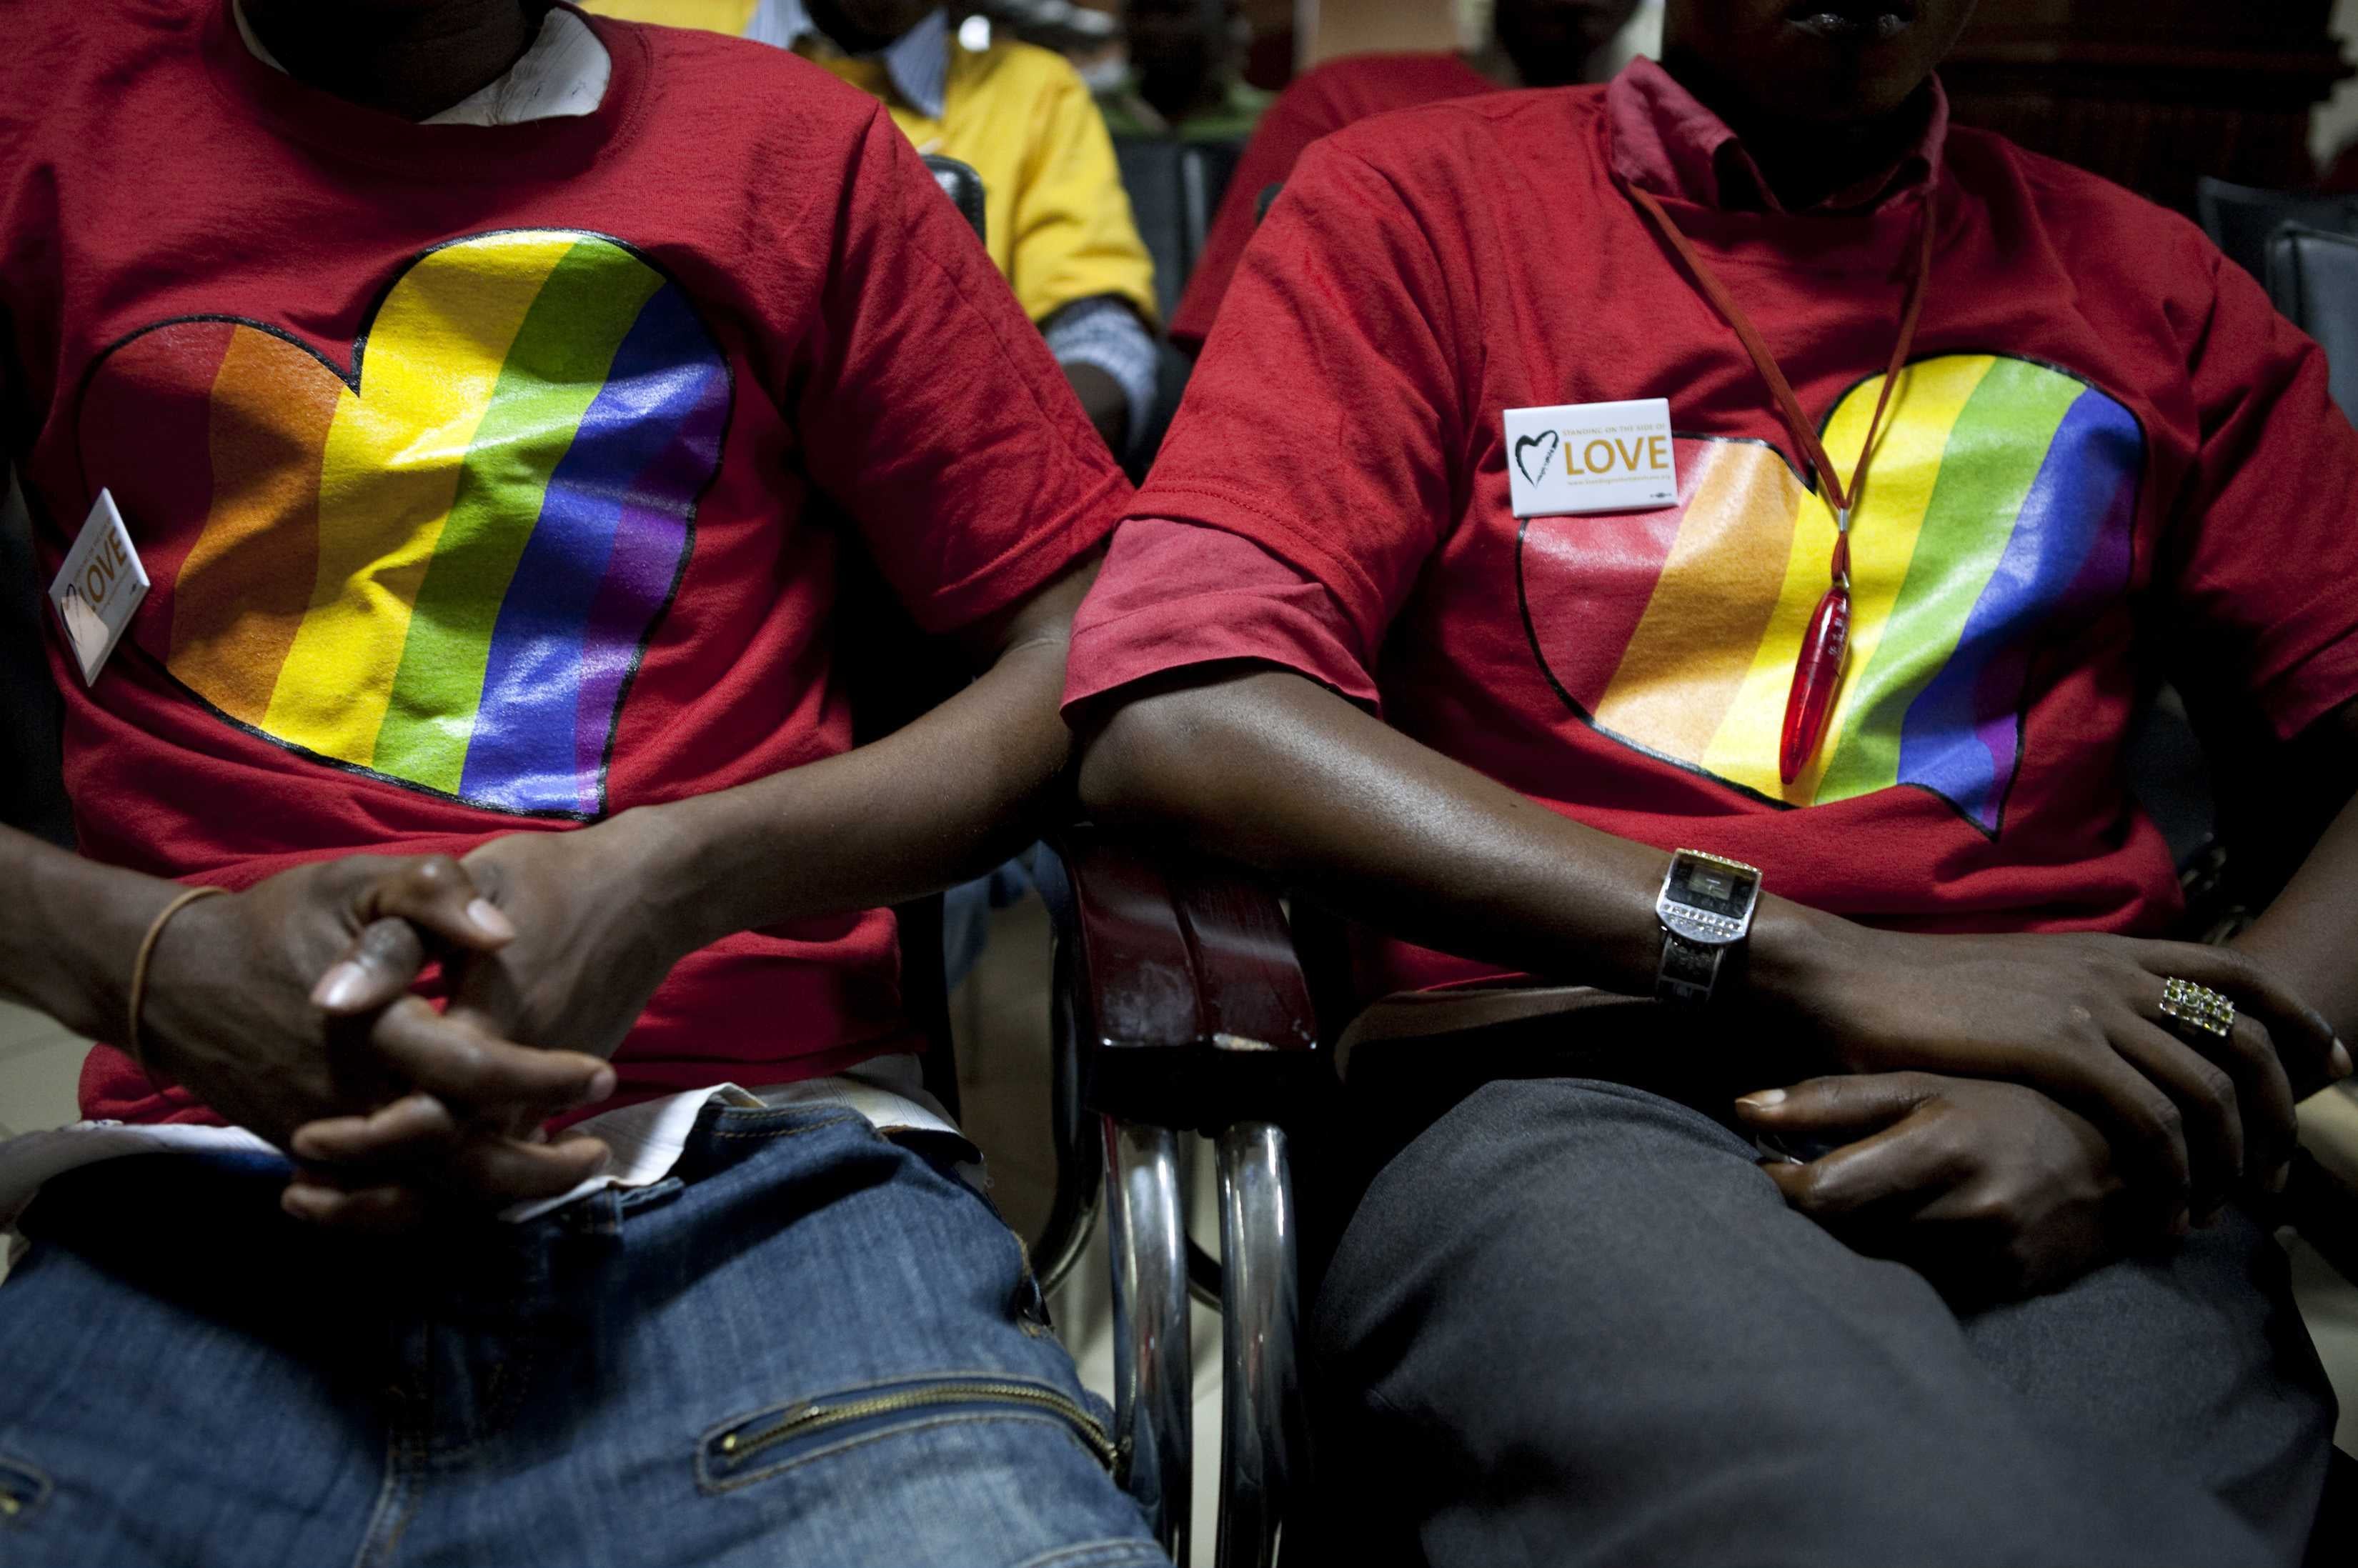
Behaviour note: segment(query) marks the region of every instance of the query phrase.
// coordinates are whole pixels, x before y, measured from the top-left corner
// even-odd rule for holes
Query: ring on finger
[[[2236,1005],[2223,993],[2182,979],[2167,977],[2160,1006],[2163,1012],[2185,1024],[2223,1039],[2231,1034],[2236,1019]]]

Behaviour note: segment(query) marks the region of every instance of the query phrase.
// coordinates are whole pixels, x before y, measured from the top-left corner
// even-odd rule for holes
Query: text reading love
[[[1650,510],[1674,503],[1678,494],[1668,401],[1660,398],[1504,410],[1503,427],[1513,514],[1524,517]]]
[[[110,492],[102,489],[81,534],[49,591],[87,686],[94,681],[149,589],[149,579]]]

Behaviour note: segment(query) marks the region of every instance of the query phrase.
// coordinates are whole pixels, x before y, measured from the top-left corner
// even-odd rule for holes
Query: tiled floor
[[[967,1125],[990,1155],[999,1202],[1015,1226],[1033,1233],[1044,1215],[1053,1182],[1045,1136],[1048,945],[1045,917],[1035,902],[1028,902],[996,916],[990,949],[977,974],[953,999]],[[0,1002],[0,1134],[60,1125],[74,1117],[74,1087],[84,1044],[42,1017]],[[2358,1292],[2296,1238],[2288,1238],[2304,1316],[2341,1393],[2343,1413],[2339,1440],[2345,1449],[2358,1454]],[[1053,1303],[1060,1328],[1074,1349],[1086,1382],[1110,1397],[1111,1346],[1107,1261],[1101,1229]],[[1218,1463],[1219,1323],[1216,1314],[1198,1306],[1191,1327],[1197,1383],[1195,1563],[1209,1564]],[[1198,1216],[1212,1214],[1208,1195],[1199,1194]],[[1209,1160],[1201,1160],[1198,1173],[1208,1176]]]
[[[43,1015],[0,1002],[0,1136],[61,1125],[76,1118],[75,1088],[87,1044]]]

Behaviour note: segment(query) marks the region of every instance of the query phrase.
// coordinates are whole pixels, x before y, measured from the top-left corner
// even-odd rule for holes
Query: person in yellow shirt
[[[1036,322],[1100,432],[1118,454],[1146,424],[1155,388],[1152,264],[1137,231],[1105,125],[1084,82],[1062,57],[999,34],[979,50],[959,40],[936,0],[588,0],[586,9],[626,18],[732,33],[795,49],[884,103],[895,124],[923,153],[937,153],[972,165],[985,186],[987,249],[1027,313]]]

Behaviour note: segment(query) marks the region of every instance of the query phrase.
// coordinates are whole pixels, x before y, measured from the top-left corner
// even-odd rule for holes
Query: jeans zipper
[[[730,1433],[718,1441],[719,1453],[738,1462],[778,1443],[807,1435],[833,1426],[932,1406],[984,1401],[1022,1404],[1051,1412],[1065,1420],[1108,1470],[1115,1468],[1119,1449],[1100,1424],[1077,1403],[1053,1391],[1014,1382],[978,1380],[938,1384],[921,1389],[841,1403],[809,1403],[791,1409],[774,1424],[754,1433]]]

